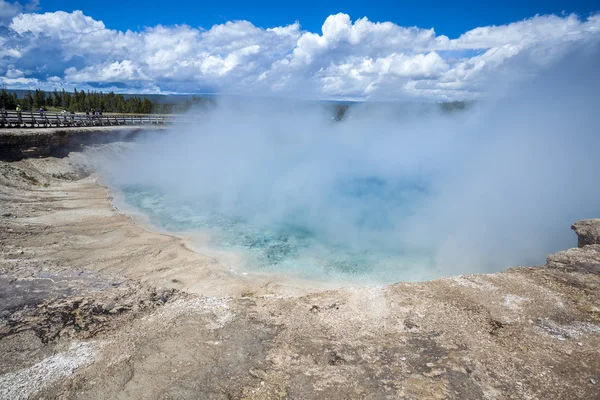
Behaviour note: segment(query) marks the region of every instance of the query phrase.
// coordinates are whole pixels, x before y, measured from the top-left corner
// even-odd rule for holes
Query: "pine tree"
[[[52,104],[53,107],[57,107],[57,108],[61,106],[61,100],[60,95],[57,91],[56,88],[53,93]]]
[[[32,95],[30,91],[28,91],[25,95],[23,101],[24,110],[32,110],[33,104],[33,99]]]

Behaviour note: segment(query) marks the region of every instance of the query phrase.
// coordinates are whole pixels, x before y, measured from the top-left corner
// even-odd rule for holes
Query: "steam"
[[[537,75],[502,88],[502,95],[490,96],[466,111],[443,113],[435,104],[391,103],[368,103],[352,106],[343,121],[333,122],[330,108],[323,104],[296,101],[220,98],[216,107],[194,110],[198,124],[174,126],[170,132],[140,141],[127,157],[104,167],[105,174],[117,185],[149,185],[160,189],[175,204],[186,201],[205,211],[242,219],[258,229],[289,227],[304,230],[323,243],[359,251],[423,255],[429,261],[413,268],[434,268],[438,275],[499,270],[511,266],[541,264],[548,253],[573,246],[575,239],[568,226],[576,220],[600,216],[600,134],[598,46],[575,50]]]

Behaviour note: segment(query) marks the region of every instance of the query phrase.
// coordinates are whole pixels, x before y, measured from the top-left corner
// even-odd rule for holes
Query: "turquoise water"
[[[392,251],[382,249],[377,246],[352,246],[341,241],[336,242],[328,239],[291,218],[285,223],[262,225],[239,216],[232,216],[210,211],[195,201],[176,199],[151,186],[129,185],[120,187],[124,201],[148,217],[151,224],[169,232],[205,233],[210,237],[209,245],[217,249],[237,251],[245,257],[244,269],[252,271],[285,273],[307,279],[355,281],[363,283],[387,283],[399,281],[414,281],[432,279],[441,275],[435,270],[431,255],[398,250]],[[359,214],[354,223],[363,227],[386,229],[385,213],[373,211]],[[360,197],[377,190],[378,182],[371,182],[366,186],[358,187],[350,185],[344,189],[353,197]]]

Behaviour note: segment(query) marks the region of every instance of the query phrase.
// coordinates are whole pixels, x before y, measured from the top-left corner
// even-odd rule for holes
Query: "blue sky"
[[[341,12],[348,14],[354,20],[366,16],[372,21],[390,21],[403,26],[417,26],[421,28],[435,28],[436,33],[455,38],[466,31],[481,26],[505,24],[542,14],[576,13],[584,17],[600,8],[599,1],[516,0],[493,2],[473,0],[435,1],[431,0],[409,1],[369,1],[345,0],[325,1],[313,0],[290,2],[270,0],[188,1],[141,0],[108,0],[96,1],[67,0],[63,1],[41,1],[41,11],[67,11],[80,10],[98,20],[102,20],[109,29],[128,30],[138,30],[146,26],[182,24],[206,28],[231,20],[248,20],[257,26],[265,28],[290,24],[298,20],[303,29],[313,32],[320,32],[323,22],[327,16]]]

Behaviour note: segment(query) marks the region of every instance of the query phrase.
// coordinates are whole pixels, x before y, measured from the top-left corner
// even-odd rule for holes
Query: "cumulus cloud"
[[[11,19],[22,11],[22,6],[18,3],[12,3],[4,0],[0,0],[0,23],[10,22]]]
[[[23,10],[30,11],[35,11],[39,9],[39,0],[31,0],[27,2],[23,5],[16,1],[11,2],[3,0],[0,0],[0,26],[9,23],[16,15],[20,14]]]
[[[567,51],[576,43],[600,40],[600,15],[593,15],[583,19],[575,15],[559,16],[553,15],[539,16],[505,25],[481,27],[468,31],[454,39],[436,34],[435,30],[400,26],[390,22],[374,22],[365,17],[352,21],[349,15],[341,13],[327,17],[320,32],[303,31],[299,23],[265,29],[257,27],[249,21],[230,21],[205,29],[184,25],[147,27],[139,31],[120,31],[107,28],[104,23],[80,12],[31,13],[37,2],[23,4],[0,1],[0,75],[2,83],[29,87],[33,84],[46,88],[53,88],[59,80],[64,87],[101,84],[105,87],[112,85],[138,91],[282,94],[318,98],[388,98],[423,97],[433,99],[465,99],[477,97],[492,82],[498,71],[511,71],[514,80],[533,74]],[[23,71],[23,75],[15,77],[11,71]]]
[[[65,70],[65,80],[72,82],[86,82],[90,81],[105,82],[124,82],[136,80],[146,80],[148,79],[141,69],[130,60],[125,60],[91,66],[78,71],[73,67]]]

